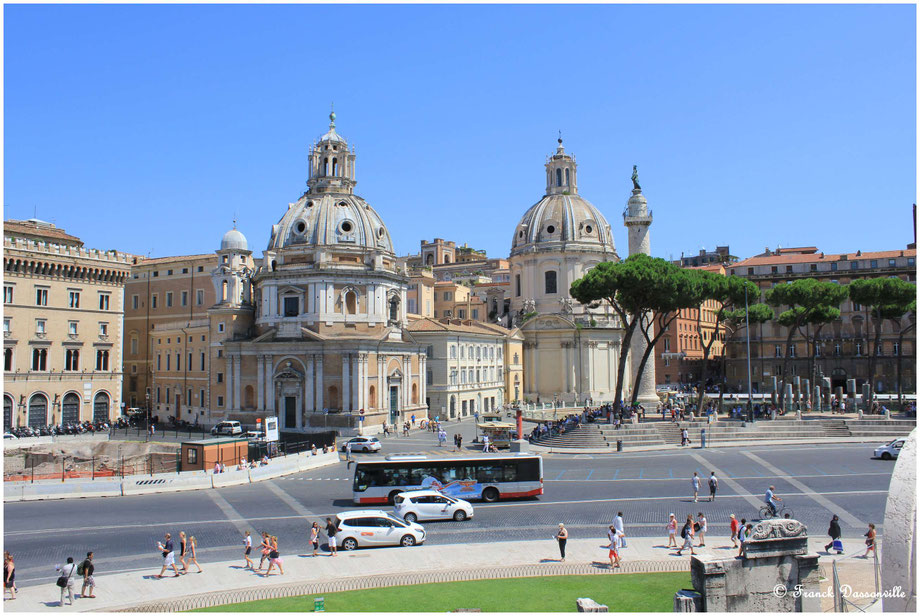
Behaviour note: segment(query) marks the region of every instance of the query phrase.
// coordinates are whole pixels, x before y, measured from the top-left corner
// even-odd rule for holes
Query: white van
[[[906,438],[898,438],[891,441],[885,445],[875,449],[874,452],[874,457],[886,460],[896,459],[898,456],[905,442]]]
[[[242,435],[242,429],[239,421],[222,421],[211,429],[211,435]]]

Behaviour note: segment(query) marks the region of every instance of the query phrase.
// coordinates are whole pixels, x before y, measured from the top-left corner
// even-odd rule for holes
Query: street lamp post
[[[748,420],[753,422],[754,418],[753,413],[752,386],[751,381],[751,362],[750,339],[750,333],[748,309],[748,289],[745,283],[745,312],[747,359],[748,407]]]
[[[150,433],[150,394],[149,389],[145,392],[145,409],[146,413],[145,438],[145,442],[149,441]]]

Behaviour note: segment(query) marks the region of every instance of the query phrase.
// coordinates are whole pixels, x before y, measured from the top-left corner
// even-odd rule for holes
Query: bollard
[[[701,430],[701,448],[706,448],[706,429],[704,428],[702,429]]]
[[[621,440],[617,440],[616,448],[617,452],[622,452],[623,450],[623,441]]]

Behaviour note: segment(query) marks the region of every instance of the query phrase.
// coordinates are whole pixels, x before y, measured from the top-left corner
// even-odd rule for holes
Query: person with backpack
[[[710,502],[714,501],[716,494],[718,486],[718,480],[715,474],[713,470],[708,481],[710,493]]]
[[[83,583],[80,594],[81,598],[95,598],[94,592],[95,582],[93,575],[94,571],[93,557],[94,553],[92,552],[88,552],[86,558],[77,568],[77,575],[83,576]],[[87,594],[87,588],[89,588],[89,594]]]
[[[680,535],[683,541],[682,546],[677,551],[678,556],[682,555],[682,550],[690,548],[690,555],[695,555],[693,548],[694,524],[694,520],[692,514],[687,516],[687,520],[680,531]]]

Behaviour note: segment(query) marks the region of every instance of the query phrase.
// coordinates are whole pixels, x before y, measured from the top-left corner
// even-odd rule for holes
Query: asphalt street
[[[881,526],[893,462],[871,459],[873,444],[840,444],[680,450],[596,455],[544,455],[545,494],[535,499],[475,505],[475,517],[465,522],[426,522],[430,544],[549,539],[558,523],[565,522],[572,536],[603,536],[616,511],[623,511],[628,536],[665,536],[664,526],[671,512],[680,518],[703,511],[709,520],[710,534],[728,535],[729,514],[753,519],[769,484],[813,534],[824,535],[832,513],[840,514],[844,537],[861,537],[869,521]],[[54,565],[94,550],[98,572],[155,570],[161,562],[155,543],[168,531],[176,538],[181,530],[197,538],[201,563],[242,558],[243,530],[250,529],[255,540],[262,529],[279,536],[282,555],[302,554],[308,550],[308,523],[343,510],[356,509],[351,499],[351,474],[343,464],[250,485],[183,493],[57,501],[10,503],[4,505],[4,548],[15,554],[19,585],[54,582]],[[433,434],[416,432],[408,438],[385,438],[383,452],[418,451],[441,457],[455,448],[439,448]],[[702,477],[706,499],[693,503],[690,478],[695,470]],[[716,501],[709,502],[705,480],[713,469],[721,480]],[[468,422],[446,426],[450,435],[460,430],[471,441],[475,427]]]

